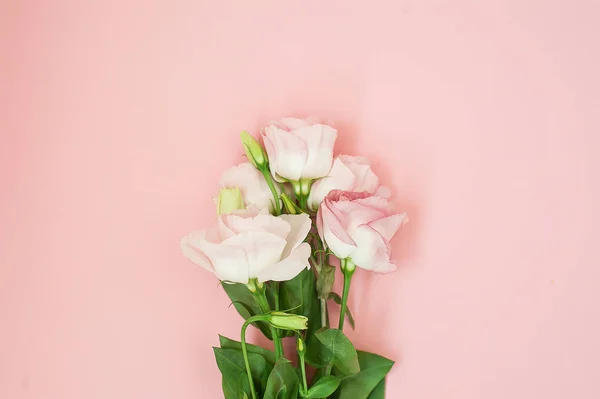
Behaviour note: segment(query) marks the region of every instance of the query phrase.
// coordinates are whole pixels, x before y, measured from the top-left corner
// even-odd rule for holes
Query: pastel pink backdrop
[[[411,221],[394,244],[401,271],[384,277],[359,273],[350,303],[358,321],[356,331],[347,332],[359,348],[379,352],[399,361],[388,378],[388,398],[502,399],[509,398],[600,398],[600,294],[598,155],[600,126],[598,122],[600,5],[599,1],[476,1],[165,1],[36,1],[14,0],[0,4],[1,50],[0,359],[0,399],[183,399],[220,397],[220,378],[211,353],[219,332],[236,338],[241,323],[215,279],[180,256],[179,237],[208,223],[215,216],[212,199],[220,172],[242,158],[237,134],[242,128],[254,132],[269,119],[289,115],[324,117],[339,127],[341,151],[369,156],[386,182],[395,190],[399,207],[410,211]]]

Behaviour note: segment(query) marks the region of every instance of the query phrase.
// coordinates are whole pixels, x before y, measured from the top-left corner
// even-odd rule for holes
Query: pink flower
[[[394,271],[398,269],[391,259],[391,249],[389,241],[403,224],[407,222],[407,217],[405,213],[399,214],[392,211],[389,201],[382,197],[365,192],[351,192],[339,190],[333,190],[325,198],[319,208],[317,216],[317,226],[319,234],[330,250],[340,259],[350,259],[357,267],[382,273]]]
[[[340,155],[333,161],[333,166],[328,176],[318,180],[313,183],[308,200],[308,204],[311,209],[317,210],[320,204],[330,191],[334,189],[338,189],[346,191],[360,192],[364,191],[384,197],[388,198],[390,194],[388,188],[379,184],[379,178],[372,170],[370,164],[366,158],[345,155]]]
[[[219,182],[220,188],[239,188],[242,194],[245,206],[248,207],[255,206],[259,209],[267,208],[271,212],[273,209],[273,203],[274,199],[266,181],[260,171],[253,166],[250,162],[246,162],[237,166],[231,167],[224,172]]]
[[[337,137],[337,131],[330,126],[306,120],[291,118],[285,118],[279,122],[270,124],[262,132],[263,141],[268,155],[271,173],[278,182],[309,180],[320,178],[327,175],[332,167],[334,143]]]
[[[212,227],[192,233],[182,239],[181,246],[184,255],[195,263],[212,272],[222,281],[247,284],[251,278],[257,278],[259,282],[272,281],[284,281],[292,279],[304,269],[309,267],[310,245],[303,242],[311,227],[311,220],[307,214],[274,216],[264,213],[260,213],[254,208],[220,216]]]

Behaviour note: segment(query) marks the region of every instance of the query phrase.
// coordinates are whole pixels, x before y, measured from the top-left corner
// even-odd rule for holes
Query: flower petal
[[[330,172],[333,162],[333,150],[337,135],[337,130],[327,125],[316,124],[291,131],[293,134],[306,143],[307,154],[301,175],[303,178],[314,179],[324,177]]]
[[[308,154],[307,146],[304,140],[297,136],[291,133],[271,125],[266,128],[264,133],[266,138],[271,141],[270,145],[266,147],[269,158],[272,173],[281,180],[281,178],[289,180],[298,181],[302,176],[302,172],[305,166]],[[277,152],[272,162],[270,152]],[[272,145],[271,151],[268,147]]]
[[[335,206],[342,212],[343,216],[339,216],[339,219],[345,221],[345,229],[350,232],[354,228],[359,226],[384,217],[388,215],[375,208],[362,205],[356,201],[340,201],[335,203]]]
[[[223,188],[239,188],[242,193],[244,200],[245,206],[254,205],[260,209],[265,208],[272,208],[272,194],[265,180],[260,171],[253,166],[250,162],[246,162],[228,169],[223,173],[219,182],[219,186]]]
[[[202,230],[193,232],[182,238],[180,245],[184,256],[189,259],[196,264],[211,272],[211,273],[215,273],[215,271],[210,260],[208,258],[202,251],[200,248],[200,242],[205,240],[206,233],[206,229]]]
[[[354,187],[355,181],[354,173],[338,158],[336,158],[333,163],[331,170],[328,175],[314,182],[308,199],[308,204],[311,209],[316,210],[324,199],[332,189],[350,190]]]
[[[308,259],[311,253],[311,246],[307,243],[303,243],[289,254],[290,255],[279,262],[263,269],[257,276],[259,282],[272,281],[286,281],[292,279],[305,269],[309,267]]]
[[[327,246],[338,258],[343,259],[349,256],[356,248],[356,244],[341,224],[340,220],[335,216],[334,211],[330,208],[335,208],[335,204],[333,204],[326,198],[321,205],[318,212],[321,213],[323,237]]]
[[[373,221],[367,224],[378,232],[384,238],[389,241],[397,232],[402,225],[408,222],[407,213],[403,213],[401,214],[395,214],[382,218]]]
[[[248,273],[249,267],[245,251],[241,248],[234,247],[221,243],[217,244],[206,241],[200,241],[198,246],[211,262],[218,278],[222,280],[244,284],[248,283],[249,277]]]
[[[392,206],[388,199],[374,195],[372,196],[367,196],[367,197],[354,200],[357,204],[376,209],[386,214],[392,214]]]
[[[356,249],[351,255],[352,260],[357,266],[367,270],[380,271],[386,270],[390,268],[391,261],[390,257],[391,253],[391,248],[388,241],[375,230],[366,224],[353,231],[353,239],[358,243]]]
[[[370,164],[366,158],[343,155],[338,156],[344,164],[351,170],[355,177],[355,182],[352,191],[366,191],[370,193],[375,193],[379,184],[379,179],[376,174],[372,170]]]
[[[264,268],[268,267],[280,261],[282,253],[286,245],[286,241],[282,238],[267,232],[248,231],[235,236],[223,241],[222,245],[233,250],[243,250],[247,259],[248,271],[248,277],[253,278],[258,276]]]
[[[316,123],[316,120],[314,120],[310,118],[306,119],[290,118],[282,118],[279,124],[283,125],[284,128],[290,131],[304,127],[309,126]]]
[[[235,214],[229,214],[227,215],[222,215],[221,218],[224,222],[224,224],[236,234],[252,231],[257,232],[267,232],[272,233],[284,239],[287,237],[292,227],[284,220],[269,214],[260,214],[253,217],[241,217]]]
[[[304,214],[292,215],[285,214],[278,217],[288,222],[291,227],[291,230],[286,238],[287,244],[283,252],[282,257],[283,258],[287,257],[292,251],[299,247],[306,238],[312,226],[312,224],[309,214]]]

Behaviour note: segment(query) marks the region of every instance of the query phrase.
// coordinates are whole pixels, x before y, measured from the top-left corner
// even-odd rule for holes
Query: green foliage
[[[274,352],[263,348],[259,346],[251,344],[246,344],[247,350],[250,353],[261,355],[265,360],[265,361],[273,366],[276,361]],[[232,340],[226,337],[219,335],[220,347],[223,349],[234,349],[241,352],[241,343],[238,341]]]
[[[232,284],[224,283],[221,285],[231,300],[233,305],[241,316],[246,320],[250,317],[257,315],[262,314],[260,307],[254,295],[249,291],[247,286],[243,284]],[[270,328],[266,323],[260,322],[255,324],[268,339],[272,340]]]
[[[310,337],[320,326],[320,307],[315,287],[316,283],[316,279],[313,270],[305,269],[293,279],[280,283],[280,309],[290,313],[302,315],[309,318],[307,337]],[[293,336],[294,332],[287,332],[285,336]]]
[[[333,376],[329,375],[321,378],[313,385],[303,397],[308,399],[325,398],[334,393],[340,384],[342,379],[337,376]]]
[[[326,363],[332,363],[338,371],[344,375],[351,375],[360,372],[360,367],[357,352],[350,340],[339,329],[326,329],[317,332],[314,336],[321,342],[322,346],[319,352],[319,361]]]
[[[268,378],[264,394],[263,399],[297,399],[299,395],[300,382],[297,374],[294,368],[289,361],[285,359],[280,359],[275,365]]]
[[[223,378],[222,383],[225,396],[226,399],[237,399],[242,397],[245,391],[249,396],[250,392],[247,381],[247,375],[245,370],[244,359],[241,351],[234,349],[213,348],[218,367],[221,372]],[[264,376],[268,374],[272,368],[261,355],[251,353],[248,357],[252,373],[252,377],[256,385],[262,385]]]
[[[384,398],[385,384],[385,377],[395,363],[391,360],[373,353],[358,351],[358,358],[360,365],[360,372],[346,378],[341,382],[339,390],[334,397],[336,399],[380,399]]]

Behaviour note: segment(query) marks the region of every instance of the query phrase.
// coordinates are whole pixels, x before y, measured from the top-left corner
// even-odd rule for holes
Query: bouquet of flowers
[[[406,213],[396,213],[389,201],[390,190],[381,184],[365,158],[333,154],[337,133],[333,127],[310,120],[288,118],[270,124],[261,131],[262,144],[247,132],[241,132],[241,139],[248,161],[228,170],[222,175],[217,203],[217,220],[211,227],[191,233],[181,240],[183,255],[216,276],[238,312],[244,318],[239,341],[220,336],[220,347],[214,348],[217,365],[222,374],[222,389],[226,399],[284,399],[307,398],[375,399],[384,397],[385,377],[393,365],[393,361],[372,353],[357,350],[343,332],[346,320],[353,328],[354,321],[347,305],[353,273],[357,267],[379,273],[387,273],[397,270],[391,255],[390,240],[407,220]],[[246,330],[251,325],[259,329],[273,344],[273,350],[246,343]],[[338,266],[343,276],[343,289],[340,295],[333,290],[335,272]],[[282,341],[293,338],[296,342],[294,353],[285,353]],[[339,320],[330,320],[328,308],[339,305]]]

